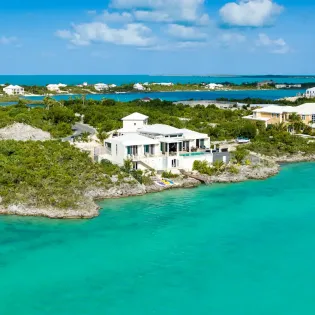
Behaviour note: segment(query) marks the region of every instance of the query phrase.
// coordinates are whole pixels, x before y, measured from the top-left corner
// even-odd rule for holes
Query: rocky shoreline
[[[152,177],[152,183],[148,185],[141,184],[130,179],[122,183],[117,183],[112,187],[108,189],[96,187],[89,188],[84,195],[85,201],[75,209],[59,209],[51,207],[39,208],[31,207],[24,205],[11,205],[1,209],[1,197],[0,200],[0,215],[36,216],[47,217],[53,219],[90,219],[98,216],[100,208],[95,201],[107,199],[114,199],[135,196],[141,196],[150,193],[160,192],[167,190],[185,188],[192,188],[200,186],[203,183],[209,185],[217,183],[232,183],[243,182],[249,180],[263,180],[276,175],[280,172],[280,167],[279,163],[293,163],[311,161],[315,161],[315,155],[306,156],[301,154],[291,156],[275,157],[267,157],[260,156],[263,162],[259,164],[238,166],[238,173],[233,173],[225,171],[217,175],[210,176],[201,174],[195,171],[186,173],[185,174],[173,179],[174,185],[162,187],[154,183],[160,179],[157,177]]]
[[[34,216],[47,217],[53,219],[90,219],[99,216],[99,206],[94,201],[108,199],[114,199],[135,196],[140,196],[151,193],[161,192],[167,190],[198,187],[203,183],[209,184],[218,183],[231,183],[240,182],[252,179],[262,180],[275,175],[279,172],[279,165],[273,164],[268,166],[240,166],[238,174],[232,174],[228,172],[224,172],[218,175],[212,176],[202,175],[196,172],[191,172],[173,179],[174,185],[171,185],[163,187],[156,184],[156,181],[161,180],[157,177],[152,177],[152,183],[148,185],[144,185],[129,179],[122,183],[117,183],[112,187],[108,189],[97,187],[92,187],[87,190],[84,195],[85,199],[76,209],[60,209],[52,207],[44,207],[36,208],[32,206],[22,205],[10,205],[4,208],[0,208],[0,215]]]

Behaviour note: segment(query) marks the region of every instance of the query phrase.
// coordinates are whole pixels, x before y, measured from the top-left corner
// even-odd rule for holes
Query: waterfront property
[[[264,122],[266,126],[271,124],[284,123],[288,123],[290,119],[290,115],[295,114],[300,115],[301,119],[304,124],[315,124],[315,103],[306,103],[299,106],[285,106],[273,105],[267,106],[253,110],[253,114],[242,118],[246,119]]]
[[[287,89],[294,88],[292,89],[300,88],[303,86],[300,84],[277,84],[274,86],[278,89]]]
[[[310,98],[315,97],[315,87],[312,88],[308,89],[307,88],[305,95],[305,97]]]
[[[25,94],[24,89],[23,87],[16,85],[8,85],[10,86],[6,86],[3,90],[7,95],[23,95]]]
[[[60,92],[60,88],[63,88],[68,86],[65,84],[60,83],[58,84],[48,84],[47,87],[48,90],[54,92]]]
[[[210,139],[207,134],[200,133],[187,129],[179,129],[168,125],[160,124],[149,125],[148,122],[149,117],[138,113],[135,113],[123,118],[123,128],[112,133],[113,137],[104,141],[104,153],[98,156],[98,160],[106,159],[118,165],[122,165],[126,159],[132,160],[135,169],[153,169],[159,171],[177,169],[192,170],[194,160],[206,161],[212,163],[214,159],[213,154],[210,149]],[[222,156],[221,159],[225,161],[226,157]]]
[[[102,83],[98,83],[94,85],[95,90],[100,92],[101,91],[110,89],[108,88],[110,87],[106,84]]]

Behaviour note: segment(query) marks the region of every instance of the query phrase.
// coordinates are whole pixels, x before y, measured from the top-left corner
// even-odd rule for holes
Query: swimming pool
[[[190,156],[197,156],[204,155],[207,153],[203,152],[193,152],[189,153],[184,153],[179,155],[182,156],[187,157]]]

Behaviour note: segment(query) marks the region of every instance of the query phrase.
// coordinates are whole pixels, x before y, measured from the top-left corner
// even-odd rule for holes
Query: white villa
[[[3,89],[4,92],[8,95],[23,95],[25,94],[24,89],[23,87],[16,85],[10,85],[4,88]]]
[[[106,84],[102,83],[98,83],[94,85],[95,90],[100,91],[104,90],[108,90],[109,88],[110,87]]]
[[[134,113],[123,118],[123,128],[117,131],[116,135],[109,139],[105,140],[104,145],[105,146],[104,153],[98,157],[98,160],[106,159],[115,164],[122,166],[125,159],[132,159],[135,169],[153,169],[159,171],[170,170],[175,169],[192,170],[194,160],[205,160],[212,164],[214,155],[210,151],[210,139],[207,134],[203,134],[186,129],[179,129],[168,125],[160,124],[149,125],[148,122],[149,117],[138,113]]]
[[[141,91],[146,90],[146,89],[142,84],[138,83],[137,83],[133,85],[133,89]]]
[[[212,90],[216,89],[220,89],[224,87],[222,84],[211,83],[204,86],[206,87],[204,88]]]
[[[315,97],[315,87],[312,88],[308,89],[307,88],[305,95],[308,99],[309,98]]]
[[[67,87],[67,85],[65,84],[60,83],[58,84],[49,84],[46,86],[49,91],[59,92],[60,90],[60,88]]]

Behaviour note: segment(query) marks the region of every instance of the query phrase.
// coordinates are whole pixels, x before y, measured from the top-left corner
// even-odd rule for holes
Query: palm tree
[[[279,132],[283,131],[287,131],[287,127],[285,123],[283,122],[275,124],[273,128],[275,128],[273,129]]]
[[[295,133],[295,131],[300,131],[303,127],[303,123],[300,115],[296,114],[297,113],[292,113],[289,117],[290,126],[292,129],[292,133]]]

